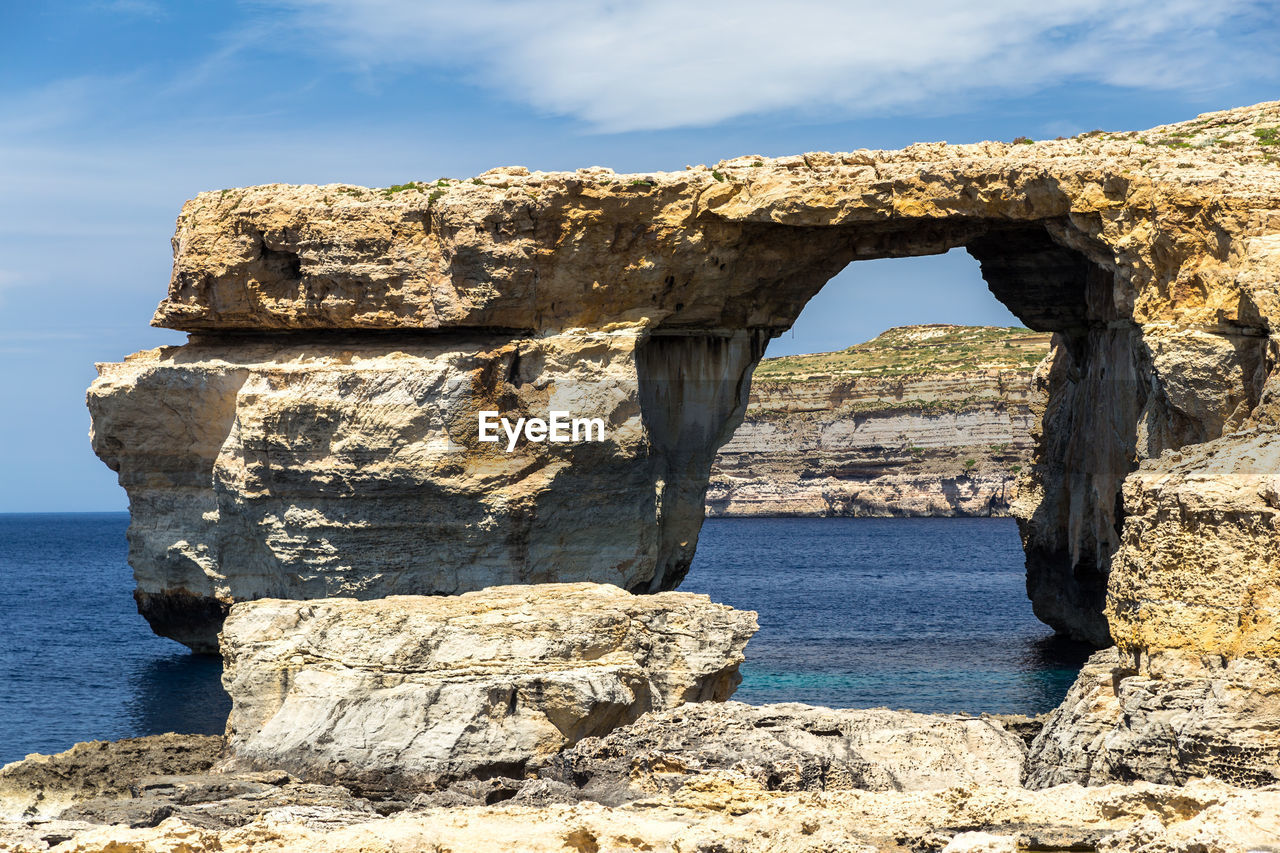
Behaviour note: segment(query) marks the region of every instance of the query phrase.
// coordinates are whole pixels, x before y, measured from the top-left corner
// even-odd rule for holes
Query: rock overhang
[[[541,333],[630,322],[649,329],[786,328],[820,285],[851,260],[934,253],[980,241],[999,244],[1010,227],[1041,223],[1053,243],[1081,253],[1138,292],[1155,283],[1211,278],[1219,289],[1233,283],[1210,269],[1185,272],[1159,263],[1189,252],[1223,263],[1242,247],[1213,246],[1217,227],[1244,234],[1280,192],[1280,176],[1251,130],[1280,120],[1280,104],[1272,102],[1156,129],[1023,144],[916,145],[900,150],[735,159],[683,171],[620,175],[596,169],[547,173],[507,168],[469,179],[406,184],[381,190],[345,186],[267,186],[200,194],[183,208],[174,241],[175,261],[169,296],[155,313],[154,324],[190,331],[313,329],[507,329]],[[1225,303],[1195,305],[1134,292],[1138,322],[1249,323]]]

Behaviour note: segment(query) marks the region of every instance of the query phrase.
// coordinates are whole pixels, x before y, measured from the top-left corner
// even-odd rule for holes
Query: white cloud
[[[936,112],[967,98],[1033,92],[1060,83],[1096,83],[1144,89],[1207,91],[1246,79],[1266,79],[1280,68],[1274,47],[1278,26],[1271,0],[1036,0],[986,0],[961,4],[955,0],[792,0],[786,4],[764,0],[635,0],[624,2],[473,0],[276,0],[291,14],[288,26],[326,51],[334,48],[364,69],[424,66],[445,68],[548,113],[578,118],[600,130],[617,131],[710,125],[739,116],[782,110],[820,110],[850,118],[907,110]]]

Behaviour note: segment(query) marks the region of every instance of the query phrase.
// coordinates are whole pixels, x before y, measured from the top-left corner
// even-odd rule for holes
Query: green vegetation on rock
[[[898,327],[887,331],[872,340],[835,352],[763,359],[754,373],[757,379],[798,381],[845,376],[883,377],[979,370],[1025,370],[1033,368],[1047,355],[1051,335],[1017,327],[996,327],[932,324]]]

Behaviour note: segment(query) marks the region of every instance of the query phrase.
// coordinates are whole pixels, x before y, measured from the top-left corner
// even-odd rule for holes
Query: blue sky
[[[824,2],[675,2],[671,0],[436,3],[429,0],[255,0],[251,2],[51,2],[0,5],[0,462],[0,512],[125,509],[125,495],[89,448],[84,393],[98,362],[185,338],[146,325],[167,284],[174,219],[183,201],[202,190],[271,182],[388,184],[446,176],[465,177],[505,163],[550,170],[602,164],[620,171],[675,169],[737,155],[897,147],[923,140],[969,141],[1069,135],[1096,128],[1133,129],[1192,117],[1199,112],[1280,98],[1280,12],[1271,1],[1112,0]],[[829,285],[770,354],[841,348],[893,325],[912,322],[1012,323],[986,291],[971,258],[957,251],[942,257],[856,264]]]

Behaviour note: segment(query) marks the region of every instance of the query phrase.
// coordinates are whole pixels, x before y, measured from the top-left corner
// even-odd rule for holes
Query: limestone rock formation
[[[1115,648],[1096,653],[1080,674],[1061,706],[1051,713],[1042,734],[1034,741],[1027,762],[1026,784],[1037,789],[1070,782],[1101,784],[1139,779],[1174,784],[1208,776],[1246,786],[1280,784],[1280,690],[1274,660],[1239,659],[1144,673],[1123,664]]]
[[[1118,648],[1095,655],[1037,741],[1029,766],[1029,784],[1050,785],[1068,781],[1096,783],[1137,778],[1175,783],[1206,774],[1240,784],[1280,783],[1280,488],[1280,435],[1257,426],[1147,462],[1125,484],[1126,522],[1109,589],[1107,611]],[[1270,402],[1258,414],[1267,418]]]
[[[38,816],[51,817],[84,800],[127,796],[131,782],[144,777],[202,773],[213,767],[224,751],[224,738],[215,736],[167,734],[114,741],[95,741],[75,744],[71,749],[52,755],[34,754],[0,768],[0,817]]]
[[[1280,306],[1280,171],[1273,160],[1280,105],[1272,102],[1142,132],[1102,133],[1030,144],[914,145],[900,151],[739,158],[677,172],[622,176],[600,168],[552,174],[505,167],[474,178],[370,190],[346,186],[267,186],[202,194],[185,205],[176,227],[174,277],[153,322],[195,333],[191,345],[108,366],[90,391],[96,449],[119,473],[133,506],[132,554],[142,609],[157,630],[206,651],[229,604],[256,596],[456,592],[500,582],[583,578],[654,591],[678,585],[695,550],[711,461],[742,418],[750,374],[769,337],[786,330],[821,285],[851,261],[968,249],[993,291],[1030,329],[1054,333],[1053,359],[1041,375],[1035,455],[1014,504],[1027,551],[1029,591],[1038,616],[1060,631],[1107,646],[1106,588],[1124,526],[1121,485],[1142,460],[1238,429],[1258,402],[1268,370],[1268,337]],[[531,447],[517,457],[476,451],[464,413],[490,406],[545,417],[546,397],[598,382],[602,387],[575,415],[616,418],[617,444]],[[397,356],[412,379],[360,367]]]
[[[1063,786],[1045,791],[989,786],[963,786],[931,791],[869,791],[795,792],[766,791],[746,777],[727,771],[676,791],[615,808],[589,802],[540,806],[509,800],[489,806],[409,808],[386,817],[360,811],[277,805],[247,815],[243,825],[216,825],[174,814],[153,827],[95,826],[83,822],[0,822],[0,848],[18,853],[43,853],[53,841],[60,853],[155,853],[161,851],[236,853],[253,850],[380,853],[416,850],[480,853],[591,851],[647,851],[651,853],[779,853],[783,851],[857,851],[861,853],[958,850],[1104,851],[1108,853],[1241,853],[1273,850],[1280,835],[1280,790],[1242,790],[1217,782],[1198,782],[1183,788],[1146,784],[1095,787]]]
[[[607,735],[585,739],[553,759],[537,775],[579,787],[594,800],[620,802],[673,790],[728,770],[743,775],[767,790],[810,791],[857,789],[880,791],[926,790],[974,785],[1015,786],[1019,783],[1026,748],[1021,739],[993,720],[886,710],[837,710],[794,704],[754,706],[733,702],[692,704],[648,715]]]
[[[342,787],[303,783],[286,773],[276,771],[238,774],[213,773],[173,776],[145,777],[131,784],[128,797],[96,798],[79,802],[62,812],[56,820],[61,823],[123,825],[133,827],[152,827],[171,817],[204,829],[222,829],[241,826],[264,814],[288,810],[314,828],[331,828],[367,822],[378,814],[373,805]]]
[[[307,602],[264,600],[234,606],[223,630],[224,684],[234,703],[228,725],[229,769],[283,769],[315,783],[340,782],[364,791],[432,790],[460,778],[523,775],[524,768],[586,737],[602,735],[648,711],[667,709],[688,701],[726,700],[738,683],[744,645],[756,629],[755,614],[711,603],[706,596],[671,592],[637,597],[608,584],[554,584],[502,587],[450,597],[391,597],[376,601],[325,599]]]
[[[581,333],[494,343],[481,339],[410,338],[215,340],[139,353],[120,364],[104,366],[89,395],[95,449],[119,474],[131,497],[130,560],[136,573],[138,607],[158,632],[204,652],[217,652],[217,632],[231,602],[261,598],[379,597],[396,594],[452,594],[501,584],[596,580],[643,591],[673,585],[692,557],[698,523],[673,511],[684,501],[701,508],[703,486],[669,476],[667,462],[707,467],[714,449],[713,438],[642,423],[642,396],[634,377],[636,336]],[[602,420],[605,441],[542,443],[477,440],[479,411],[546,418],[554,410]],[[719,375],[715,354],[700,350],[692,369]],[[669,448],[665,459],[654,452],[655,441]]]
[[[1014,329],[928,325],[893,328],[875,339],[840,352],[762,360],[754,373],[749,404],[743,422],[716,458],[707,495],[708,516],[1008,516],[1014,479],[1031,461],[1033,369],[1048,353],[1049,335]]]

